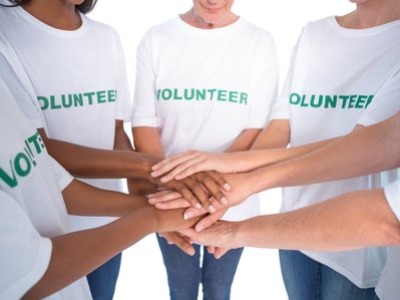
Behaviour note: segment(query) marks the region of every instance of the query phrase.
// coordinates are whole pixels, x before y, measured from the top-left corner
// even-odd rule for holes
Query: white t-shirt
[[[7,218],[1,218],[1,242],[0,295],[0,299],[17,299],[28,291],[42,276],[46,270],[50,260],[51,250],[51,242],[47,239],[69,232],[69,223],[66,209],[61,192],[72,180],[71,176],[54,160],[48,155],[40,136],[32,124],[28,121],[14,101],[4,82],[0,78],[0,103],[2,108],[0,112],[0,136],[3,142],[0,148],[0,197],[8,201],[12,200],[20,209],[2,203],[1,214],[6,213]],[[82,278],[57,293],[49,297],[49,299],[91,299],[86,278]]]
[[[0,299],[20,299],[43,275],[48,267],[51,254],[52,245],[49,239],[41,237],[30,221],[29,217],[13,199],[0,190],[0,200],[2,204],[0,212],[0,229],[1,233],[0,238]]]
[[[400,247],[388,247],[388,254],[386,264],[376,288],[376,292],[381,300],[390,300],[397,299],[400,294],[400,287],[399,283],[400,273]],[[399,220],[400,222],[400,180],[399,180],[387,186],[384,190],[386,198],[392,210]]]
[[[234,23],[225,27],[210,30],[197,28],[189,25],[178,16],[150,29],[143,38],[138,48],[137,59],[136,83],[132,119],[132,127],[150,126],[159,128],[161,141],[167,156],[191,149],[221,152],[228,148],[243,131],[250,128],[263,128],[266,124],[271,105],[276,96],[278,76],[278,66],[274,43],[269,33],[249,23],[241,18]],[[230,209],[225,217],[232,219],[240,219],[259,214],[258,200],[253,199],[240,206]]]
[[[368,29],[356,30],[341,28],[333,16],[325,19],[309,23],[303,30],[295,49],[289,74],[282,93],[272,113],[272,119],[289,119],[291,132],[291,146],[297,146],[349,134],[358,123],[365,126],[384,120],[400,110],[400,44],[397,40],[400,36],[400,20]],[[370,248],[344,252],[305,252],[310,257],[330,267],[345,276],[360,287],[371,287],[375,286],[385,259],[385,249]],[[378,175],[365,176],[347,180],[343,180],[284,189],[282,211],[287,211],[306,206],[351,191],[382,186],[382,177]]]
[[[0,7],[0,31],[13,48],[20,60],[34,89],[40,107],[44,116],[47,127],[47,133],[49,137],[86,146],[103,149],[114,149],[115,121],[120,120],[129,121],[131,114],[131,107],[126,75],[124,56],[119,38],[115,30],[108,26],[88,19],[85,15],[81,15],[82,24],[79,29],[71,31],[61,30],[48,26],[31,15],[20,7],[10,8]],[[87,217],[72,217],[72,227],[76,229],[84,229],[102,225],[108,222],[113,218]],[[111,179],[82,180],[97,187],[112,190],[122,190],[121,180]]]

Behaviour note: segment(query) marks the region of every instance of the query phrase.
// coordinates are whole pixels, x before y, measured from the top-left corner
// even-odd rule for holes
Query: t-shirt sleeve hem
[[[9,287],[4,293],[5,294],[0,293],[0,299],[20,299],[24,295],[42,278],[48,267],[50,262],[52,249],[52,245],[50,239],[42,238],[39,245],[37,258],[35,264],[29,272],[22,278]]]

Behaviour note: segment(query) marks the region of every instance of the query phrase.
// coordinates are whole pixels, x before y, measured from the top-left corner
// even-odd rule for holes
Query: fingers
[[[172,171],[174,169],[181,164],[193,159],[197,157],[197,152],[195,151],[188,151],[181,154],[175,155],[165,159],[152,166],[152,171],[151,176],[156,177],[158,177]],[[171,179],[175,177],[174,176],[178,173],[174,172],[175,175],[171,177]]]
[[[153,205],[157,203],[169,201],[182,198],[182,196],[179,192],[172,190],[168,190],[163,190],[156,193],[147,195],[148,200],[149,204]]]
[[[226,191],[230,191],[231,189],[232,188],[230,184],[225,178],[222,174],[215,171],[209,171],[205,173],[209,174],[207,175],[211,177],[212,177],[215,182],[224,190]]]
[[[217,221],[224,215],[227,210],[228,209],[219,209],[221,210],[217,210],[215,213],[209,214],[203,218],[196,224],[194,228],[196,232],[200,232],[205,229],[208,228]]]
[[[207,191],[213,198],[218,200],[222,205],[228,205],[228,200],[225,195],[221,189],[222,188],[230,189],[230,186],[221,175],[214,172],[201,172],[192,176],[204,186]],[[204,204],[202,201],[202,205],[207,208],[211,203],[209,196]],[[208,210],[212,212],[216,211],[211,206]]]
[[[208,196],[204,190],[201,186],[201,185],[196,182],[191,178],[187,178],[182,182],[175,181],[175,180],[167,183],[166,186],[167,186],[174,189],[181,194],[183,198],[184,198],[189,202],[191,206],[198,208],[202,208],[201,202],[202,202],[206,201],[203,199],[208,198]]]
[[[229,251],[230,249],[215,247],[213,253],[215,258],[218,259],[219,259]]]
[[[170,201],[157,203],[154,204],[155,207],[160,210],[169,210],[173,209],[186,208],[191,207],[190,203],[185,199],[183,198],[178,198],[180,199],[175,199]]]
[[[180,181],[173,180],[165,184],[165,186],[176,191],[175,193],[166,191],[149,195],[148,194],[149,203],[153,205],[157,205],[157,207],[161,209],[184,208],[188,206],[182,198],[186,199],[189,204],[195,208],[199,209],[203,207],[209,212],[212,213],[216,211],[219,207],[228,205],[228,200],[224,194],[223,190],[220,188],[230,189],[230,185],[223,177],[223,176],[215,172],[201,172]]]
[[[196,156],[183,162],[176,167],[166,175],[160,178],[161,182],[166,182],[173,179],[180,180],[188,177],[200,171],[203,171],[208,169],[206,165],[204,164],[204,160],[201,156]]]
[[[192,218],[194,218],[203,215],[208,212],[204,209],[205,208],[197,209],[192,207],[188,207],[190,208],[186,209],[183,216],[184,220],[188,220]]]
[[[189,255],[192,256],[195,254],[195,250],[193,246],[192,245],[192,241],[189,237],[183,236],[177,233],[159,233],[159,236],[165,238],[168,244],[173,245],[175,245],[184,252]]]

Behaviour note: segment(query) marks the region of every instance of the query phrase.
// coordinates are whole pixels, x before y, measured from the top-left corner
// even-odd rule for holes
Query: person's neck
[[[389,0],[385,1],[381,0],[371,0],[364,3],[358,4],[356,10],[344,16],[336,17],[338,22],[342,27],[352,29],[364,29],[373,27],[388,23],[396,20],[400,19],[400,0]]]
[[[82,22],[81,18],[74,5],[62,1],[34,0],[22,6],[27,12],[39,20],[48,25],[55,28],[65,30],[76,30],[81,26]]]
[[[195,13],[194,9],[192,9],[187,12],[183,14],[180,15],[181,19],[188,24],[192,26],[197,28],[208,29],[213,29],[227,26],[237,21],[239,17],[234,14],[233,13],[220,20],[217,22],[213,23],[209,23],[205,21],[199,16]]]

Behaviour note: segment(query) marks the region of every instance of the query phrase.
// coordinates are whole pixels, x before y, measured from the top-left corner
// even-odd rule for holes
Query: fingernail
[[[215,207],[213,205],[209,205],[209,207],[208,207],[210,212],[213,213],[216,211]]]
[[[231,188],[230,184],[226,183],[223,185],[223,188],[227,191],[229,191]]]
[[[151,172],[150,175],[152,177],[156,177],[157,173],[155,172]]]
[[[196,209],[201,209],[202,207],[203,206],[199,203],[196,203],[195,206]]]
[[[204,226],[200,224],[199,224],[195,226],[195,231],[198,232],[202,231],[204,228]]]
[[[223,205],[227,205],[228,203],[228,202],[227,198],[223,197],[220,199],[220,201]]]
[[[193,217],[193,213],[191,212],[185,212],[183,218],[185,219],[183,220],[188,220]]]

